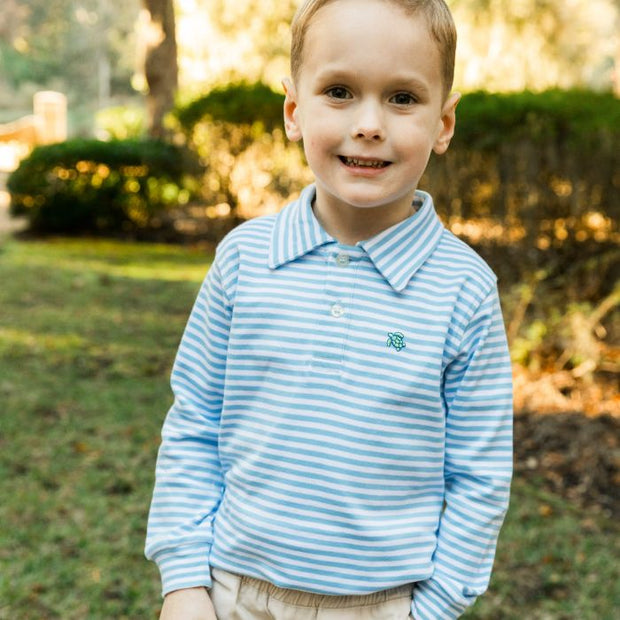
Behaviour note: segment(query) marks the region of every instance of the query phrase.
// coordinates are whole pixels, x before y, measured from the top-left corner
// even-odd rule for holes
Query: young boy
[[[164,426],[147,540],[147,555],[159,564],[165,597],[162,619],[279,620],[449,619],[458,617],[487,587],[498,533],[508,501],[512,459],[511,371],[494,276],[483,260],[441,226],[429,195],[416,189],[431,152],[445,153],[453,134],[458,94],[451,94],[456,34],[444,0],[305,0],[293,23],[292,81],[286,81],[285,128],[290,140],[301,140],[316,181],[278,215],[255,219],[237,228],[220,245],[190,317],[171,376],[175,399]]]

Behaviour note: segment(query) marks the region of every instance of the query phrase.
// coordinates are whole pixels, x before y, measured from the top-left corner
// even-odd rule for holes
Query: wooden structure
[[[42,91],[35,94],[33,100],[33,114],[26,116],[5,124],[0,124],[0,170],[11,170],[18,166],[20,160],[30,152],[35,146],[65,141],[67,137],[67,100],[64,94],[53,91]]]

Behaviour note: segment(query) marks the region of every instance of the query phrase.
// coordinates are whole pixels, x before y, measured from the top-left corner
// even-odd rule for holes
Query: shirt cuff
[[[415,620],[455,620],[461,616],[465,610],[475,602],[477,595],[468,596],[459,591],[449,591],[445,588],[435,579],[431,579],[417,583],[414,592],[412,604],[412,615]]]
[[[177,549],[161,551],[154,556],[154,560],[158,566],[161,576],[163,596],[173,591],[186,588],[203,587],[210,588],[212,584],[209,562],[209,547],[203,547],[197,551],[192,547],[182,547]]]

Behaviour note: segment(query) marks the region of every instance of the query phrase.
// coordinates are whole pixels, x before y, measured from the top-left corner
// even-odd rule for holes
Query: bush
[[[510,246],[519,252],[514,260],[494,261],[512,269],[528,265],[534,270],[542,268],[548,271],[571,264],[573,258],[594,251],[604,243],[612,245],[617,238],[620,213],[620,101],[611,94],[576,91],[551,91],[537,94],[527,92],[507,94],[472,93],[465,96],[457,109],[457,129],[452,145],[444,157],[432,158],[421,185],[432,193],[439,210],[449,226],[475,244],[486,241],[502,247]],[[513,279],[519,279],[525,274],[521,271]]]
[[[438,208],[449,224],[462,225],[465,220],[485,220],[502,237],[507,226],[530,247],[556,247],[564,243],[566,236],[582,241],[609,234],[619,219],[620,181],[617,171],[620,166],[620,101],[610,93],[553,90],[541,93],[530,92],[495,94],[480,92],[466,94],[458,106],[457,129],[453,144],[445,157],[433,158],[421,185],[434,195]],[[282,96],[263,85],[241,83],[217,89],[177,111],[176,115],[189,145],[199,154],[208,169],[204,181],[204,199],[211,204],[228,204],[235,215],[242,218],[263,213],[284,203],[312,178],[297,145],[288,144],[282,133]]]
[[[179,108],[175,113],[188,145],[197,152],[206,169],[202,185],[203,199],[206,204],[220,207],[231,216],[232,223],[258,215],[276,211],[313,179],[298,144],[289,143],[283,133],[283,97],[265,85],[240,83],[216,89],[186,106]]]
[[[215,89],[185,106],[179,107],[176,111],[176,116],[185,132],[191,132],[196,124],[206,119],[241,125],[253,125],[259,122],[268,132],[282,125],[284,96],[274,91],[264,84],[260,83],[250,84],[242,82]]]
[[[135,139],[140,138],[146,135],[147,123],[147,115],[144,107],[136,105],[127,105],[110,107],[99,111],[95,116],[96,136],[108,140],[112,139],[117,140]]]
[[[9,177],[7,184],[11,197],[11,214],[26,215],[33,231],[60,233],[125,233],[156,225],[160,214],[169,207],[188,202],[197,191],[197,176],[201,170],[196,158],[190,151],[160,141],[150,140],[103,141],[79,139],[36,148]]]
[[[552,141],[567,142],[576,147],[595,145],[601,134],[614,135],[616,140],[620,132],[620,101],[612,94],[578,90],[565,91],[551,90],[540,93],[525,92],[513,93],[498,93],[476,92],[466,94],[459,105],[457,114],[458,126],[454,146],[472,149],[494,150],[507,142],[526,140],[539,145]]]
[[[620,266],[620,231],[620,101],[612,95],[578,91],[553,91],[537,94],[527,92],[508,94],[471,93],[463,97],[457,112],[457,129],[452,145],[444,156],[432,159],[420,187],[430,191],[447,226],[477,248],[498,275],[514,360],[534,370],[569,370],[577,376],[587,376],[594,371],[617,372],[617,347],[620,324],[620,296],[616,285]]]

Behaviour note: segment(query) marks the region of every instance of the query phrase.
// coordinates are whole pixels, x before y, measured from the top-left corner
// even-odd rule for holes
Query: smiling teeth
[[[376,160],[363,160],[355,158],[343,157],[344,163],[349,166],[363,167],[378,168],[382,168],[387,166],[388,162]]]

